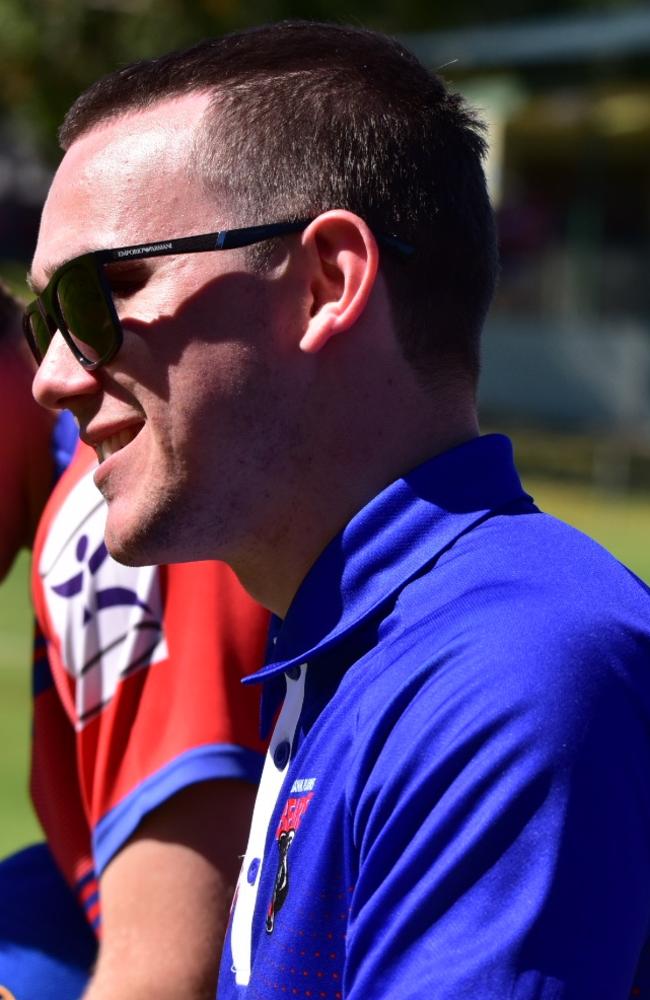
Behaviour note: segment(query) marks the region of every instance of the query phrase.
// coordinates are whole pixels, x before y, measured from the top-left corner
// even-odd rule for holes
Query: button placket
[[[250,979],[252,943],[252,924],[265,856],[266,839],[272,814],[285,779],[290,760],[295,733],[303,704],[306,668],[307,664],[303,663],[295,670],[285,672],[287,692],[269,748],[254,810],[248,845],[238,885],[230,932],[230,939],[233,962],[232,967],[236,983],[241,986],[247,985]]]
[[[283,771],[287,766],[291,757],[292,747],[292,740],[288,735],[282,734],[276,730],[271,743],[270,752],[276,767],[279,771]],[[298,665],[294,665],[285,671],[285,675],[287,686],[287,695],[289,693],[291,686],[299,682],[302,676],[303,670],[307,668],[307,662]]]

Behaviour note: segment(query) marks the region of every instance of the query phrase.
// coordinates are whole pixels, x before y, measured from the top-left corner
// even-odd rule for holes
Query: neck
[[[463,418],[457,409],[453,420],[417,440],[415,431],[406,449],[405,437],[394,429],[392,435],[379,430],[373,444],[351,461],[348,448],[342,448],[334,460],[326,466],[320,479],[307,483],[304,477],[300,488],[287,503],[284,518],[276,520],[274,531],[260,534],[245,553],[241,553],[230,563],[244,587],[254,599],[280,617],[284,618],[302,581],[328,544],[360,510],[392,482],[430,458],[476,437],[480,433],[472,406]]]

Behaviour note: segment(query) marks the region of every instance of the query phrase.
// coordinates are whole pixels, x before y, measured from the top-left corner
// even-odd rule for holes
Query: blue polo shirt
[[[650,920],[650,596],[645,586],[601,547],[574,529],[538,511],[520,485],[507,438],[496,435],[479,438],[436,457],[384,490],[333,540],[309,572],[277,634],[268,664],[251,679],[266,682],[269,714],[284,700],[269,749],[224,951],[218,996],[222,1000],[282,997],[360,1000],[614,1000],[643,995],[634,974]]]

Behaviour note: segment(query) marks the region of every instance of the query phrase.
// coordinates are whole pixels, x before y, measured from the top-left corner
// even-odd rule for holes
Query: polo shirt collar
[[[269,678],[323,653],[357,627],[460,536],[495,511],[518,500],[527,499],[514,466],[511,442],[504,435],[481,436],[432,458],[392,484],[366,505],[328,545],[303,581],[275,638],[266,665],[246,680],[255,681]]]

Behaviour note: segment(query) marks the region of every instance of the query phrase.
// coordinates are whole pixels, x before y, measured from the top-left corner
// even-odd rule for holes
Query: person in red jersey
[[[99,900],[95,878],[107,881],[101,892],[104,931],[108,935],[114,918],[124,934],[125,919],[141,906],[149,921],[154,892],[170,892],[164,909],[174,909],[174,890],[161,875],[171,830],[196,812],[187,843],[177,852],[190,881],[196,874],[195,898],[220,891],[196,859],[204,855],[209,868],[233,867],[223,886],[229,901],[253,791],[262,762],[257,699],[239,685],[239,677],[262,660],[269,618],[242,591],[232,572],[221,563],[207,562],[135,569],[117,564],[108,555],[103,540],[105,505],[91,479],[97,461],[91,449],[81,446],[46,507],[36,538],[33,562],[33,597],[38,621],[47,643],[47,657],[37,660],[36,721],[45,738],[35,743],[32,788],[35,804],[60,867],[77,891],[93,926],[99,926]],[[155,858],[155,886],[141,885],[144,860]],[[73,787],[59,779],[57,768],[69,769],[75,761],[79,780]],[[128,873],[126,898],[109,890],[121,884],[121,868]],[[214,779],[225,780],[223,805],[216,798]],[[62,811],[61,795],[70,797]],[[227,856],[213,866],[222,851]]]
[[[96,953],[96,939],[54,861],[46,843],[31,845],[0,861],[0,895],[4,904],[0,908],[0,998],[23,1000],[78,997],[83,989]],[[6,287],[0,282],[0,420],[3,428],[0,440],[0,581],[5,579],[21,549],[31,548],[39,517],[52,486],[55,465],[51,448],[55,418],[38,407],[31,394],[34,365],[20,332],[21,306]]]

